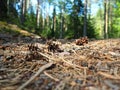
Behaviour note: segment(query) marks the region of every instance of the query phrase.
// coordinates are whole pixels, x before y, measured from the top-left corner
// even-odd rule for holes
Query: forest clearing
[[[72,41],[69,40],[51,40],[52,44],[54,42],[59,45],[59,50],[57,50],[57,48],[51,48],[51,50],[48,50],[49,45],[45,42],[48,42],[42,39],[43,38],[25,37],[17,37],[6,35],[5,34],[3,38],[3,33],[0,37],[0,86],[0,90],[120,90],[120,39],[97,40],[91,41],[89,40],[87,44],[81,45],[76,45],[73,39]],[[22,42],[17,42],[20,40]],[[53,52],[52,49],[55,49]]]

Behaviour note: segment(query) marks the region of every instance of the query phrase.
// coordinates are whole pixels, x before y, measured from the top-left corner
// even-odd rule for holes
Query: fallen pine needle
[[[62,61],[71,66],[74,68],[76,67],[82,69],[87,69],[87,67],[78,66],[78,65],[70,63],[71,62],[64,60],[62,57],[61,59]]]
[[[55,78],[49,74],[45,71],[44,70],[44,74],[50,78],[56,81],[61,81],[59,79]]]
[[[43,66],[39,68],[39,69],[34,76],[33,76],[26,82],[17,89],[17,90],[21,90],[26,87],[30,82],[31,84],[31,80],[32,81],[44,70],[50,67],[53,63],[51,62],[47,64],[46,64]]]
[[[98,75],[100,75],[110,79],[113,79],[120,80],[120,77],[118,77],[108,74],[104,72],[98,72]]]

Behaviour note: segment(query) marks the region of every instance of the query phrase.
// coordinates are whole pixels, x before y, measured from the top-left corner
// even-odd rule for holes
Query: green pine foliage
[[[111,38],[120,38],[120,1],[117,1],[116,6],[114,9],[114,13],[113,22],[115,23],[112,23],[112,29],[110,33],[109,33]]]

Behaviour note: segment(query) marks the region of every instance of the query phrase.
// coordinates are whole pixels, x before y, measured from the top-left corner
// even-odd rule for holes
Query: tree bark
[[[88,0],[88,5],[89,9],[88,20],[92,19],[91,18],[91,2],[92,4],[91,0]]]
[[[7,17],[7,0],[0,0],[0,18],[3,19]]]
[[[103,17],[101,4],[99,4],[100,13],[99,17],[100,15],[100,37],[102,37],[102,39],[104,35],[103,26]]]
[[[24,24],[25,20],[28,7],[27,8],[28,0],[22,0],[21,4],[22,8],[21,13],[21,24]]]
[[[37,0],[37,7],[36,14],[36,18],[37,28],[39,28],[40,24],[40,0]]]
[[[53,38],[54,36],[54,35],[56,27],[56,9],[54,5],[53,12],[53,20],[52,31],[51,32]]]
[[[109,0],[108,7],[108,31],[109,37],[111,37],[112,29],[112,9],[113,9],[111,4],[111,0]]]
[[[84,5],[84,25],[83,36],[86,36],[87,34],[87,29],[86,31],[87,27],[87,0],[85,0]]]
[[[108,11],[107,7],[108,3],[107,0],[104,0],[104,39],[107,39],[108,37]]]
[[[63,36],[63,33],[62,35],[63,31],[63,13],[61,9],[61,14],[60,27],[60,40]]]
[[[11,1],[7,0],[7,14],[8,16],[10,12],[9,7],[10,2]]]

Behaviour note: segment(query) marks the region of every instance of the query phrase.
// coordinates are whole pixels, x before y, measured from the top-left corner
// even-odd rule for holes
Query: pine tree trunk
[[[7,0],[0,0],[0,18],[3,19],[7,17]]]
[[[21,16],[21,24],[24,24],[26,16],[27,10],[27,8],[28,0],[22,0],[21,4],[22,2],[21,6],[22,4]]]
[[[100,14],[100,24],[101,22],[100,27],[100,36],[103,37],[104,36],[103,27],[103,23],[102,25],[103,21],[103,17],[102,12],[101,4],[99,4]]]
[[[108,17],[108,31],[109,37],[111,37],[112,29],[112,11],[111,0],[109,0],[108,9],[108,14],[109,12]]]
[[[88,0],[88,5],[89,9],[88,20],[92,19],[91,18],[91,13],[90,15],[91,11],[91,2],[92,4],[91,0]]]
[[[40,24],[40,0],[37,0],[37,7],[36,14],[36,18],[37,28],[39,28]]]
[[[11,1],[7,0],[7,16],[9,16],[10,10],[9,11],[10,7],[9,9],[10,5],[9,7],[10,2]]]
[[[47,14],[46,18],[47,26],[48,28],[50,26],[49,17],[50,6],[50,2],[48,5],[48,7],[49,7],[46,12]]]
[[[51,32],[53,38],[54,36],[54,35],[56,27],[56,10],[54,5],[53,12],[53,20],[52,27],[52,31]]]
[[[108,37],[108,12],[107,7],[108,3],[107,5],[107,0],[104,0],[104,38],[107,39]]]
[[[84,25],[83,36],[86,36],[87,34],[87,30],[86,32],[87,26],[87,0],[85,0],[84,7]]]
[[[63,38],[63,11],[61,9],[61,15],[60,28],[60,39]]]

